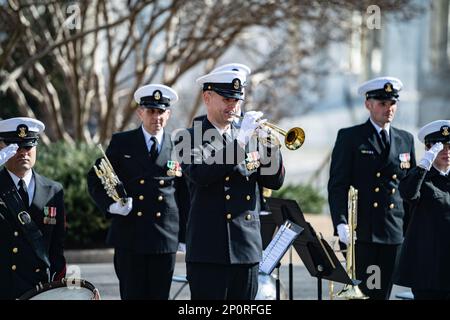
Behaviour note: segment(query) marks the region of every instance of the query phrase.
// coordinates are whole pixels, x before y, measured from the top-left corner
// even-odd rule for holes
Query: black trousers
[[[136,254],[125,249],[115,248],[114,265],[116,274],[119,280],[121,300],[138,300],[142,299],[153,300],[168,300],[169,296],[171,283],[175,265],[176,257],[176,253],[162,254]]]
[[[188,263],[186,264],[187,270],[187,278],[189,283],[192,300],[254,300],[256,296],[258,288],[258,274],[259,264],[247,264],[225,265],[206,263]]]
[[[393,275],[398,263],[400,249],[401,245],[392,245],[360,242],[356,241],[355,254],[357,279],[361,281],[360,287],[361,291],[371,299],[380,300],[389,300],[393,284],[392,279]],[[377,278],[376,272],[373,271],[378,269],[376,267],[379,267],[381,277]],[[370,266],[374,266],[376,268],[371,269]],[[380,284],[379,288],[376,288],[377,284]]]
[[[428,290],[424,290],[413,288],[412,287],[412,292],[415,300],[450,300],[450,291],[444,291]]]

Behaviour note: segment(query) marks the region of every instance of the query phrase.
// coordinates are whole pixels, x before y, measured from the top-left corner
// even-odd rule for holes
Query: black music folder
[[[274,269],[279,263],[288,249],[292,244],[299,234],[302,232],[303,228],[292,222],[293,221],[286,220],[284,224],[280,227],[275,235],[272,240],[264,251],[262,259],[259,266],[259,272],[270,275]]]
[[[278,223],[283,220],[288,219],[304,229],[294,241],[293,245],[296,251],[304,263],[310,275],[319,279],[325,279],[340,283],[354,285],[353,281],[349,278],[345,270],[329,245],[313,228],[305,219],[301,210],[297,202],[293,200],[274,198],[267,198],[268,205],[273,215],[273,219]]]

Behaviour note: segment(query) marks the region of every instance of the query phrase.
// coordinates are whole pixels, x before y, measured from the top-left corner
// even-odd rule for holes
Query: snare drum
[[[34,288],[28,291],[18,298],[18,300],[101,300],[100,295],[98,290],[88,281],[81,279],[62,279],[63,280],[38,285]]]

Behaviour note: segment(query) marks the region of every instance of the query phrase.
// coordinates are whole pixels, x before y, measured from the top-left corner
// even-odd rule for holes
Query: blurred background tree
[[[331,42],[347,39],[350,28],[362,28],[349,22],[353,11],[364,12],[373,1],[349,0],[343,1],[251,0],[238,2],[226,0],[151,0],[143,1],[81,0],[76,2],[48,0],[34,1],[11,0],[0,2],[0,93],[1,101],[0,118],[12,115],[36,117],[44,121],[47,126],[44,142],[63,140],[69,143],[82,141],[90,144],[107,141],[113,132],[128,128],[134,118],[133,92],[140,86],[152,82],[164,83],[184,93],[182,107],[177,112],[173,125],[178,127],[188,125],[200,109],[200,91],[191,80],[186,88],[189,71],[197,69],[196,77],[213,68],[224,55],[232,51],[239,61],[251,61],[253,70],[248,93],[250,108],[264,111],[274,120],[293,112],[307,112],[312,105],[309,101],[320,99],[320,80],[330,67],[318,53]],[[382,10],[406,19],[415,11],[409,0],[378,0],[377,4]]]
[[[295,200],[300,204],[301,208],[304,213],[315,214],[319,214],[323,212],[323,208],[326,203],[326,199],[321,195],[319,190],[315,189],[310,185],[297,184],[299,185],[288,184],[288,185],[282,187],[282,189],[275,191],[273,191],[273,196],[278,198]]]

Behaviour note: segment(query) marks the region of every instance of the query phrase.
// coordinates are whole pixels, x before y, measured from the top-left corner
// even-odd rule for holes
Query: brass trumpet
[[[301,147],[305,140],[305,133],[303,129],[299,127],[293,127],[287,131],[271,123],[266,122],[260,125],[265,126],[270,130],[271,129],[285,137],[284,142],[287,149],[291,150],[295,150]],[[231,115],[238,118],[243,119],[243,117],[235,113],[231,112]],[[278,141],[278,140],[275,136],[275,140]]]
[[[123,205],[125,204],[127,196],[126,192],[122,183],[119,179],[112,166],[103,149],[100,143],[98,146],[101,151],[103,156],[98,165],[98,166],[94,165],[93,167],[96,174],[101,181],[108,196],[117,202],[118,201]]]
[[[358,190],[351,186],[350,186],[348,194],[348,223],[350,231],[350,237],[349,244],[346,251],[346,269],[347,273],[352,280],[356,279],[356,272],[355,268],[356,264],[355,253],[356,228],[357,224],[357,210],[358,194]],[[340,298],[349,299],[368,299],[369,297],[364,294],[357,285],[350,285],[346,284],[340,292],[335,295]]]

